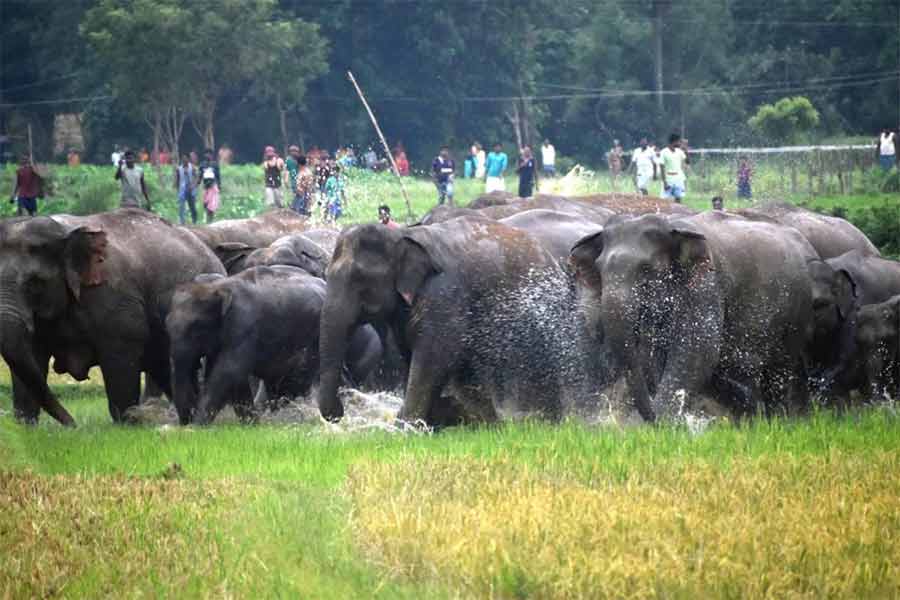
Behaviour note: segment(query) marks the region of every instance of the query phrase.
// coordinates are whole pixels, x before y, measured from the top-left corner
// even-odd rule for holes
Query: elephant
[[[584,220],[600,224],[604,223],[615,213],[609,209],[580,202],[576,199],[541,194],[529,199],[519,199],[503,204],[497,204],[478,209],[441,206],[437,206],[423,216],[418,224],[429,225],[464,216],[476,217],[483,216],[497,220],[501,220],[519,213],[539,209],[568,213],[578,215]]]
[[[561,280],[561,272],[552,256],[528,233],[485,218],[462,217],[431,226],[418,225],[400,229],[374,224],[353,226],[342,233],[327,273],[328,293],[322,315],[320,339],[321,375],[318,406],[324,419],[339,420],[344,410],[338,395],[341,358],[345,355],[349,332],[362,323],[372,323],[379,331],[390,328],[410,369],[404,403],[398,419],[438,426],[460,422],[460,412],[473,421],[494,421],[502,415],[537,414],[553,418],[560,413],[559,385],[551,344],[555,325],[541,312],[542,282]]]
[[[812,284],[806,262],[819,258],[807,240],[794,229],[709,211],[696,216],[668,219],[656,214],[612,221],[600,232],[581,239],[572,249],[571,257],[589,327],[599,328],[616,374],[624,375],[637,410],[646,421],[675,416],[672,399],[711,395],[738,417],[762,408],[770,413],[782,407],[791,412],[805,410],[808,400],[805,364],[806,344],[812,328],[811,316]]]
[[[528,200],[522,200],[513,195],[496,192],[478,197],[468,205],[467,209],[477,209],[487,216],[499,219],[530,208],[542,208],[580,213],[578,209],[572,211],[572,205],[584,209],[600,209],[608,214],[626,214],[631,215],[652,213],[689,215],[694,214],[693,210],[683,205],[665,199],[642,196],[643,195],[613,193],[582,196],[562,196],[546,194],[539,194]],[[555,205],[560,202],[568,204],[568,209]]]
[[[860,370],[867,358],[864,352],[856,346],[857,315],[865,306],[883,302],[900,293],[900,263],[856,249],[824,261],[809,263],[814,283],[814,299],[813,304],[815,328],[810,354],[822,391],[834,396],[842,396],[858,386],[863,374]]]
[[[229,275],[233,275],[253,267],[260,266],[286,265],[301,268],[316,277],[323,278],[331,255],[304,233],[287,235],[279,238],[267,247],[257,248],[240,243],[233,243],[223,244],[218,247],[221,255],[228,254],[224,258],[223,263]]]
[[[595,233],[601,228],[599,223],[585,220],[581,215],[544,209],[533,209],[500,219],[501,223],[526,231],[536,239],[563,265],[567,265],[570,252],[573,245],[580,239],[591,233]]]
[[[862,231],[844,219],[819,214],[788,203],[768,203],[751,208],[735,211],[740,215],[753,220],[773,221],[799,230],[807,239],[823,260],[836,257],[852,250],[857,250],[865,254],[880,256],[880,252]]]
[[[218,255],[224,264],[229,258],[230,244],[238,243],[257,248],[265,247],[284,235],[302,232],[309,229],[308,218],[288,209],[275,209],[251,218],[218,221],[208,225],[185,227]]]
[[[192,234],[140,209],[122,209],[85,217],[62,215],[24,220],[14,219],[0,222],[0,353],[12,370],[15,415],[21,422],[37,423],[41,407],[60,423],[74,425],[72,417],[59,403],[46,383],[49,359],[54,358],[54,370],[84,380],[91,366],[99,365],[103,375],[110,415],[115,422],[127,420],[127,410],[139,402],[141,371],[145,371],[167,394],[170,389],[169,345],[163,321],[175,287],[202,272],[225,273],[218,258]]]
[[[174,375],[174,399],[180,422],[207,424],[213,420],[226,401],[231,400],[240,416],[252,417],[250,376],[262,380],[269,395],[302,395],[307,393],[318,374],[318,353],[319,321],[326,294],[326,283],[295,266],[257,266],[230,277],[203,277],[177,288],[165,323],[171,340],[171,358]],[[356,380],[364,379],[377,367],[383,349],[374,328],[364,326],[354,329],[341,362],[346,368],[341,372]],[[205,358],[204,389],[200,394],[196,376],[201,364],[201,358]]]
[[[896,398],[900,392],[900,295],[896,295],[883,302],[866,305],[861,307],[857,316],[856,341],[860,363],[858,383],[861,390],[874,400],[886,397]]]

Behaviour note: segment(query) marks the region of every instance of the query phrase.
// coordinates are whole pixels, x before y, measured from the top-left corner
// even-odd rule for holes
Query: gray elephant
[[[581,216],[576,214],[543,209],[533,209],[500,219],[500,223],[526,231],[535,238],[562,264],[567,265],[569,256],[572,247],[578,240],[591,233],[595,233],[601,229],[600,224],[594,221],[590,221]]]
[[[788,203],[768,203],[756,207],[735,211],[740,215],[753,220],[773,221],[798,230],[804,235],[823,260],[833,258],[852,250],[857,250],[865,254],[880,256],[880,252],[862,232],[852,224],[844,219],[819,214]]]
[[[584,298],[588,325],[600,329],[616,372],[624,375],[638,411],[647,420],[673,415],[678,408],[673,401],[683,389],[688,403],[696,395],[711,395],[738,416],[763,408],[767,411],[805,409],[808,400],[804,353],[812,325],[810,313],[812,284],[806,262],[818,257],[804,237],[794,229],[717,213],[706,213],[692,217],[667,219],[657,215],[611,221],[602,232],[584,238],[574,246],[571,257]]]
[[[391,329],[410,368],[405,399],[399,418],[412,422],[420,420],[434,426],[458,421],[460,405],[470,419],[492,421],[502,414],[538,413],[555,418],[560,412],[558,376],[552,344],[555,323],[542,312],[543,282],[559,282],[562,278],[559,267],[539,242],[525,232],[488,219],[464,217],[433,225],[395,229],[380,225],[360,225],[343,231],[328,270],[328,295],[322,315],[320,342],[322,367],[318,406],[326,419],[340,419],[344,410],[338,396],[341,363],[351,333],[361,322]]]
[[[858,250],[852,250],[834,258],[809,263],[814,283],[813,305],[815,326],[810,354],[817,383],[822,392],[835,399],[841,399],[860,385],[860,380],[864,378],[863,365],[867,359],[865,351],[856,346],[857,313],[865,306],[882,302],[900,293],[900,263]]]
[[[36,423],[41,407],[63,424],[75,424],[71,416],[58,402],[46,383],[49,359],[54,357],[54,370],[85,380],[90,366],[101,366],[111,417],[116,421],[126,420],[126,411],[139,402],[141,371],[145,371],[168,393],[170,386],[168,360],[169,346],[163,322],[174,288],[203,272],[225,273],[219,261],[210,250],[189,233],[148,212],[136,209],[124,209],[86,217],[62,215],[25,220],[13,219],[0,223],[0,353],[12,370],[15,416],[25,422]]]
[[[176,290],[166,322],[166,328],[172,340],[171,348],[174,377],[174,399],[180,422],[185,425],[193,420],[201,424],[210,423],[226,401],[231,401],[242,416],[251,416],[250,376],[262,380],[269,395],[306,395],[318,374],[318,351],[319,321],[326,294],[326,283],[298,268],[286,266],[253,267],[232,277],[203,277]],[[347,374],[355,380],[364,380],[380,361],[382,349],[376,333],[371,327],[358,327],[352,332],[345,354],[340,358]],[[202,358],[205,358],[204,388],[201,393],[196,379]]]
[[[861,307],[858,314],[855,339],[860,363],[857,382],[859,389],[872,399],[895,398],[900,394],[900,294],[885,301]]]
[[[287,265],[303,269],[315,277],[323,278],[330,258],[330,254],[304,234],[293,234],[278,239],[269,246],[262,248],[254,248],[245,244],[237,243],[224,244],[219,246],[219,253],[223,258],[223,263],[229,275],[235,274],[253,267],[261,266]]]
[[[309,229],[308,218],[288,209],[275,209],[251,218],[218,221],[209,225],[193,226],[184,228],[192,233],[219,256],[223,263],[228,259],[230,245],[237,243],[256,248],[266,247],[279,238],[289,234],[302,232]]]

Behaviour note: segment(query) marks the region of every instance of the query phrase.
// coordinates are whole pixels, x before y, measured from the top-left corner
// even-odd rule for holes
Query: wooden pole
[[[30,164],[34,165],[33,149],[32,126],[30,121],[27,126],[28,147],[29,159]]]
[[[393,171],[398,178],[401,190],[407,209],[407,224],[411,224],[414,217],[411,207],[410,201],[402,179],[390,149],[375,116],[368,103],[360,87],[354,77],[351,71],[347,71],[348,77],[354,87],[370,118],[391,164]]]

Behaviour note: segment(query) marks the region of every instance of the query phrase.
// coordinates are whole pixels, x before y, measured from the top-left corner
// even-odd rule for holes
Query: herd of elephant
[[[531,414],[553,419],[581,410],[611,389],[624,389],[623,403],[648,421],[674,418],[686,408],[741,416],[804,413],[815,397],[839,408],[855,401],[894,395],[900,382],[900,263],[883,258],[863,233],[847,221],[784,204],[768,204],[745,210],[696,213],[666,200],[617,194],[567,198],[542,194],[523,201],[498,192],[478,199],[467,208],[437,207],[412,226],[356,225],[340,231],[316,228],[293,211],[273,211],[251,219],[225,221],[202,227],[180,227],[136,208],[95,215],[16,218],[0,221],[0,354],[11,370],[15,417],[35,424],[42,409],[65,426],[75,422],[47,384],[48,367],[83,381],[95,365],[101,369],[112,420],[127,421],[141,397],[141,374],[173,401],[180,423],[210,423],[226,403],[241,417],[251,421],[280,398],[307,395],[316,386],[321,416],[336,421],[344,415],[340,386],[405,389],[399,419],[435,427]]]

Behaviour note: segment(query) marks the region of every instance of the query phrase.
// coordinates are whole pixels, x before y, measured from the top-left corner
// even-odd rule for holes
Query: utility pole
[[[654,64],[655,86],[659,127],[662,127],[662,121],[665,110],[664,96],[663,63],[663,40],[664,16],[668,11],[671,4],[671,0],[654,0],[653,5],[653,22]]]

